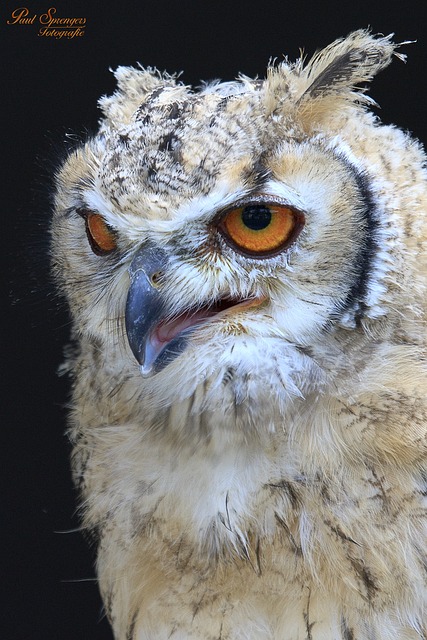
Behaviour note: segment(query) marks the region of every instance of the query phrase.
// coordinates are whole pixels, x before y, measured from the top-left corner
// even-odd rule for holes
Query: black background
[[[4,299],[1,306],[3,383],[1,442],[3,482],[0,494],[2,550],[7,572],[1,574],[3,612],[0,616],[7,626],[0,634],[1,639],[108,639],[112,637],[102,611],[95,580],[91,550],[79,531],[64,533],[79,526],[74,512],[76,501],[69,473],[69,446],[64,433],[68,382],[55,375],[68,334],[68,315],[55,297],[48,276],[48,226],[53,173],[67,145],[66,132],[95,131],[99,115],[96,104],[98,97],[115,89],[110,67],[140,63],[172,71],[184,70],[182,81],[197,84],[200,79],[233,79],[238,72],[263,76],[269,57],[296,59],[302,46],[308,54],[357,28],[370,26],[374,32],[395,33],[396,41],[415,40],[419,42],[402,47],[409,57],[406,66],[397,60],[374,80],[371,94],[381,106],[380,117],[411,131],[422,140],[427,141],[427,105],[425,61],[427,49],[427,32],[423,1],[394,2],[329,1],[221,2],[182,0],[178,2],[118,2],[113,8],[99,3],[60,2],[48,4],[19,0],[2,4],[0,22],[1,63],[3,67],[0,103],[3,109],[2,126],[2,206],[0,234]],[[37,36],[39,25],[7,25],[12,10],[26,5],[32,14],[43,14],[53,5],[58,15],[87,18],[84,37],[64,40]]]

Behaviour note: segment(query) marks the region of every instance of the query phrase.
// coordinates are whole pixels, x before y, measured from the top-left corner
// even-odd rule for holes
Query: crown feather
[[[299,100],[307,98],[314,99],[332,94],[343,94],[352,99],[359,98],[363,88],[355,92],[355,87],[362,83],[370,82],[377,73],[390,64],[394,52],[398,45],[392,42],[393,33],[386,37],[374,37],[366,30],[360,30],[350,34],[347,38],[337,40],[327,47],[316,54],[302,71],[302,77],[307,84]],[[403,55],[398,56],[404,60]]]

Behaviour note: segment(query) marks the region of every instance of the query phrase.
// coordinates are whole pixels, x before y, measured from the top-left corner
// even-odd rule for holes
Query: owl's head
[[[268,69],[265,81],[240,77],[236,82],[207,84],[195,92],[175,78],[152,69],[120,67],[115,74],[119,87],[113,95],[99,100],[103,115],[98,133],[70,155],[58,173],[52,248],[55,273],[69,301],[76,335],[83,347],[103,352],[104,369],[118,373],[165,404],[189,395],[207,380],[211,390],[203,398],[218,397],[231,390],[234,404],[274,393],[282,408],[290,399],[318,393],[327,385],[345,385],[349,371],[360,373],[369,361],[382,359],[381,344],[422,339],[412,323],[420,312],[424,293],[416,247],[426,230],[422,215],[425,181],[421,148],[398,129],[382,126],[368,108],[372,102],[357,85],[367,82],[390,62],[395,47],[389,37],[374,37],[361,30],[316,54],[308,64],[284,62]]]

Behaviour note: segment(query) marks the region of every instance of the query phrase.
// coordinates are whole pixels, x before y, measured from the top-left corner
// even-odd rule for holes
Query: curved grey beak
[[[136,359],[142,367],[142,372],[147,375],[151,373],[152,367],[160,352],[151,339],[152,332],[165,311],[165,304],[157,283],[157,279],[168,267],[168,257],[163,249],[150,245],[144,245],[139,250],[129,267],[130,283],[126,304],[125,319],[126,330],[130,347]]]

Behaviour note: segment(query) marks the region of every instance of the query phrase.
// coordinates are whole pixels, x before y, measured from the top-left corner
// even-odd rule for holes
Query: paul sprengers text
[[[49,37],[57,39],[70,39],[84,37],[87,20],[85,17],[57,17],[57,8],[51,7],[44,13],[39,14],[31,12],[26,6],[14,9],[7,21],[7,25],[24,26],[38,25],[38,30],[37,35],[41,37]]]

